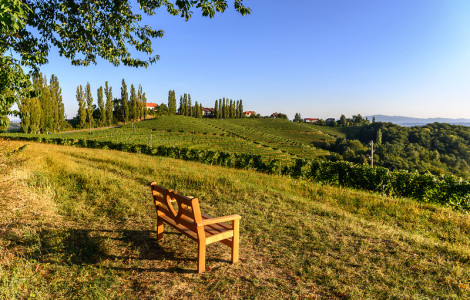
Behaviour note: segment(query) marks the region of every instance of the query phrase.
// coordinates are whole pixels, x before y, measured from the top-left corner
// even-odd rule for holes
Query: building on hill
[[[158,108],[158,104],[154,103],[146,103],[147,110],[156,110]]]
[[[269,117],[274,118],[279,118],[279,114],[280,113],[276,112],[270,115],[272,116]]]
[[[208,116],[206,117],[213,116],[215,115],[215,108],[207,108],[203,107],[203,116]]]
[[[304,122],[307,123],[316,123],[320,120],[317,118],[304,118]]]
[[[249,117],[253,115],[256,116],[256,112],[254,111],[245,111],[244,113],[245,117]]]

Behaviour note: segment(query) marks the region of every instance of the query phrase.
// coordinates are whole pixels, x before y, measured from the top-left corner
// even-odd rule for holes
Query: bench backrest
[[[198,199],[181,195],[171,189],[167,189],[156,184],[156,182],[152,182],[151,187],[155,205],[156,205],[157,215],[163,214],[172,219],[175,223],[183,225],[195,231],[197,230],[197,223],[201,223],[202,218]],[[178,208],[176,212],[171,202],[173,202],[176,201]]]

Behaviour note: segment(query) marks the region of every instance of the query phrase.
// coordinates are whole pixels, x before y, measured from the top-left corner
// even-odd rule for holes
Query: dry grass
[[[0,232],[0,297],[77,298],[297,298],[342,298],[346,299],[383,298],[417,299],[430,298],[470,298],[470,217],[444,208],[362,192],[319,185],[311,182],[180,161],[112,151],[82,149],[32,143],[25,152],[29,159],[24,166],[2,177],[2,193],[8,197],[0,203],[2,228],[11,228]],[[155,215],[148,184],[153,179],[162,185],[200,198],[203,211],[215,216],[241,213],[241,263],[230,265],[230,250],[222,245],[209,245],[207,256],[208,271],[202,275],[195,274],[197,245],[168,227],[164,241],[158,244],[155,238]]]

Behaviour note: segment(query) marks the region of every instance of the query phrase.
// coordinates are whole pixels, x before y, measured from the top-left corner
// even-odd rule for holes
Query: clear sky
[[[420,117],[470,118],[470,0],[465,0],[264,0],[244,0],[253,12],[248,16],[241,16],[234,11],[231,2],[229,10],[213,19],[200,17],[196,12],[188,23],[163,11],[145,20],[156,29],[164,29],[165,37],[154,41],[153,47],[161,60],[147,69],[116,67],[101,59],[96,66],[76,67],[52,50],[49,64],[42,67],[42,72],[50,78],[51,73],[59,77],[68,118],[76,115],[78,107],[75,95],[77,85],[90,82],[93,92],[107,80],[113,88],[114,97],[120,97],[121,79],[125,79],[128,86],[141,84],[149,102],[166,103],[169,89],[175,89],[178,100],[181,94],[190,93],[193,101],[201,102],[206,107],[213,107],[215,99],[224,97],[243,101],[245,110],[254,110],[263,115],[279,112],[286,113],[291,119],[297,111],[304,117],[339,118],[342,113],[348,116],[359,113],[363,115],[381,114]]]

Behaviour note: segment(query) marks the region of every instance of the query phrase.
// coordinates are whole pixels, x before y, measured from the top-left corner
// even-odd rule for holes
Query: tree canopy
[[[163,30],[154,29],[142,22],[142,14],[154,15],[159,8],[165,9],[169,14],[182,17],[187,21],[192,17],[193,9],[201,12],[203,16],[212,18],[218,13],[223,13],[228,7],[228,0],[137,0],[138,8],[132,6],[129,0],[116,0],[112,1],[100,0],[91,1],[87,0],[68,1],[50,0],[0,0],[0,115],[6,114],[13,103],[19,97],[18,90],[26,84],[20,65],[29,66],[36,72],[39,66],[48,62],[47,58],[52,45],[56,47],[60,55],[69,59],[73,65],[87,66],[96,63],[98,56],[117,66],[121,64],[136,67],[147,67],[156,62],[159,58],[152,48],[152,39],[164,37]],[[243,15],[250,14],[251,10],[243,4],[243,0],[231,0],[236,11]],[[147,58],[139,58],[129,52],[131,47]],[[21,58],[16,60],[6,54],[8,50],[14,52]]]

